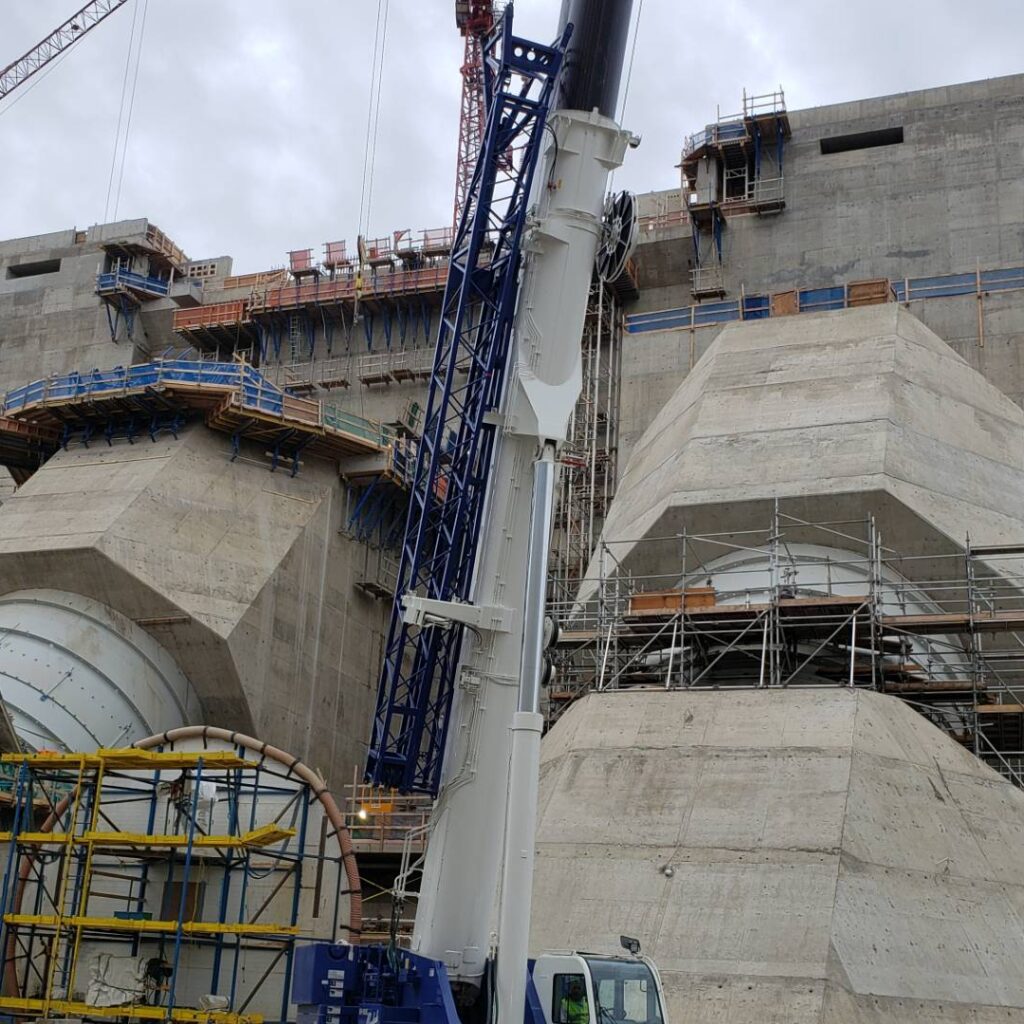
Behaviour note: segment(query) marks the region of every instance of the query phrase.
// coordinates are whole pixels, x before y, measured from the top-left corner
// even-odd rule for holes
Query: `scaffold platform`
[[[36,459],[36,465],[71,440],[90,441],[125,439],[130,442],[148,433],[152,439],[165,430],[175,434],[193,414],[203,414],[208,427],[231,434],[235,457],[243,437],[269,445],[273,469],[283,458],[292,460],[293,475],[301,452],[336,460],[384,452],[394,439],[395,431],[378,422],[287,393],[246,363],[168,359],[108,370],[52,376],[9,391],[4,398],[0,418],[0,461],[9,453],[12,467]]]
[[[299,913],[304,861],[312,859],[306,880],[321,879],[327,864],[322,848],[318,853],[309,811],[317,802],[309,784],[293,777],[289,768],[244,756],[243,748],[155,750],[122,747],[87,753],[4,754],[1,763],[14,769],[9,831],[3,833],[5,867],[0,894],[0,946],[7,951],[8,973],[0,1013],[45,1019],[156,1020],[209,1024],[260,1024],[264,1014],[246,1011],[278,962],[284,969],[266,998],[287,1020],[291,958],[300,929]],[[166,969],[165,982],[144,988],[141,974],[125,992],[124,1006],[95,1004],[86,988],[102,954],[120,946],[119,956]],[[199,970],[211,976],[198,991],[219,992],[228,999],[223,1009],[208,1010],[194,1004],[194,985],[182,981]],[[243,954],[247,964],[257,954],[270,966],[248,979],[240,968]],[[40,830],[36,811],[41,797],[51,812]]]
[[[750,688],[843,686],[869,688],[904,700],[995,769],[1024,789],[1024,544],[952,547],[947,554],[900,553],[884,547],[874,520],[814,524],[776,508],[770,527],[733,534],[682,534],[635,543],[623,559],[603,540],[591,561],[597,572],[579,592],[548,606],[562,625],[552,649],[560,685],[549,694],[549,724],[586,691],[625,688]],[[665,545],[679,555],[667,557]]]

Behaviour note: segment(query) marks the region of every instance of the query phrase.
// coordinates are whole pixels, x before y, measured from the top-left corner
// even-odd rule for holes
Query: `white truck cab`
[[[666,1024],[664,1014],[664,996],[660,977],[654,963],[639,953],[639,942],[623,937],[623,945],[633,953],[628,957],[564,951],[544,953],[536,960],[532,975],[540,1006],[547,1024]]]

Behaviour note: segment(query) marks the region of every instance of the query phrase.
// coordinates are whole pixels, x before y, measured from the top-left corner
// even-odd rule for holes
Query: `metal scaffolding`
[[[0,947],[4,952],[4,993],[0,998],[0,1011],[24,1017],[201,1021],[217,1024],[254,1024],[267,1016],[288,1020],[291,962],[301,919],[304,934],[336,939],[342,872],[338,859],[324,856],[326,831],[311,810],[318,805],[309,787],[272,762],[246,759],[241,749],[183,751],[101,750],[94,754],[9,754],[2,761],[14,770],[9,831],[2,834],[6,859],[0,903]],[[41,806],[49,813],[41,825]]]
[[[979,547],[967,541],[961,551],[905,555],[885,546],[874,518],[837,522],[808,522],[776,506],[765,528],[717,534],[687,534],[600,543],[594,570],[575,599],[551,605],[562,626],[556,645],[557,679],[549,694],[549,722],[585,692],[618,688],[685,688],[843,686],[865,687],[902,698],[997,770],[1021,784],[1024,770],[1024,544]]]
[[[591,288],[581,345],[583,377],[580,397],[570,422],[568,439],[561,457],[562,472],[558,497],[550,567],[550,598],[557,602],[572,599],[585,575],[616,485],[617,469],[619,387],[621,364],[621,309],[616,291],[597,278]]]

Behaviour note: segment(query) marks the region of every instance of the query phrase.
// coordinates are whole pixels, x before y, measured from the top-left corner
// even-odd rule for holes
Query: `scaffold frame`
[[[233,750],[100,750],[94,754],[7,754],[2,761],[14,770],[9,830],[2,834],[6,859],[0,902],[0,939],[7,985],[0,1002],[0,1012],[44,1019],[67,1017],[155,1019],[219,1024],[258,1024],[264,1017],[248,1009],[274,972],[281,969],[279,1021],[289,1018],[289,983],[295,942],[303,930],[299,915],[303,881],[322,887],[330,863],[337,878],[329,939],[337,940],[342,871],[341,860],[312,845],[309,810],[317,801],[309,786],[274,762],[250,756],[240,747]],[[146,991],[111,1007],[90,1001],[84,959],[87,942],[95,961],[97,949],[123,949],[128,957],[147,960]],[[227,997],[224,1009],[207,1009],[182,999],[177,989],[187,965],[190,986],[195,989],[197,969],[208,970],[208,992]],[[214,807],[204,812],[204,786],[220,789],[226,801],[224,833],[214,831]],[[254,983],[241,968],[241,961],[254,950],[270,963]],[[147,965],[160,962],[160,976],[151,983]],[[138,831],[117,827],[126,820],[144,826]],[[284,921],[266,915],[287,907]],[[40,829],[41,808],[49,817]],[[194,958],[205,949],[202,967]]]
[[[556,648],[559,679],[549,694],[549,725],[583,693],[628,687],[671,689],[769,688],[830,685],[868,688],[903,699],[1001,773],[1024,786],[1024,545],[977,546],[967,538],[959,552],[906,555],[885,546],[874,516],[846,521],[806,521],[775,502],[770,522],[762,528],[719,534],[679,532],[670,536],[599,541],[590,574],[576,596],[550,606],[561,625]],[[814,559],[790,549],[793,536],[817,538],[822,548],[846,553]],[[633,568],[644,545],[657,545],[659,572],[640,574]],[[726,554],[736,567],[720,567]]]

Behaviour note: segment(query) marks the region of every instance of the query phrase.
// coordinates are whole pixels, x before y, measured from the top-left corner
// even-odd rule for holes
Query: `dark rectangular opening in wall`
[[[827,155],[856,150],[886,146],[902,143],[904,139],[904,131],[903,126],[855,133],[820,139],[820,149],[822,154]]]
[[[61,259],[52,259],[28,263],[22,263],[17,265],[9,266],[7,270],[7,278],[12,279],[30,277],[58,273],[61,268]]]

